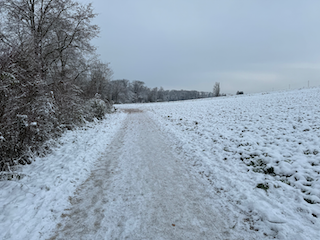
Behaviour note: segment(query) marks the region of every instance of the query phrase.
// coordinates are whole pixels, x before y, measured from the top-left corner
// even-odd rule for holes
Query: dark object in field
[[[243,91],[237,91],[236,95],[239,95],[244,94]]]

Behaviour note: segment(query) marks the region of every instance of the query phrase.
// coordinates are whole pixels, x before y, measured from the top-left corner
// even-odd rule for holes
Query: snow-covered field
[[[24,166],[19,172],[20,176],[25,176],[20,180],[4,181],[0,181],[0,240],[10,239],[14,240],[33,239],[47,239],[49,232],[55,228],[61,214],[70,204],[69,197],[73,196],[75,189],[88,178],[93,165],[106,150],[126,116],[127,115],[123,113],[114,114],[108,115],[106,120],[98,124],[89,124],[85,127],[72,131],[67,131],[61,139],[53,144],[57,146],[53,148],[53,153],[43,158],[37,158],[35,162],[28,166]]]
[[[223,97],[190,101],[162,103],[117,105],[117,108],[138,108],[144,111],[162,131],[180,158],[185,160],[185,166],[190,172],[207,183],[207,191],[211,191],[216,196],[211,205],[223,209],[235,216],[233,228],[234,232],[243,231],[251,232],[260,239],[320,239],[320,88],[314,88],[282,92]],[[128,113],[120,113],[109,115],[102,123],[89,125],[85,128],[67,132],[59,141],[51,154],[43,158],[37,158],[35,162],[28,166],[24,166],[20,171],[21,180],[0,181],[0,239],[47,239],[60,220],[61,213],[70,206],[69,197],[73,196],[76,188],[88,178],[94,165],[109,147],[117,131],[122,127]]]
[[[179,102],[149,104],[137,105],[142,109],[150,112],[152,117],[175,139],[178,149],[188,155],[189,164],[194,167],[194,171],[200,174],[210,182],[213,190],[220,196],[226,207],[239,212],[239,225],[244,224],[253,231],[261,232],[262,236],[272,236],[278,239],[320,239],[320,88],[296,90],[285,92],[264,93]]]

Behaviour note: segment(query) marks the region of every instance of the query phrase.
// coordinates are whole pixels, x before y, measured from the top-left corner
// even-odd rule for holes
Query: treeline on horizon
[[[81,4],[76,1],[70,0],[0,0],[0,145],[0,172],[12,173],[12,167],[18,164],[30,164],[33,157],[39,155],[43,155],[50,151],[48,140],[58,137],[67,129],[71,129],[89,121],[103,118],[105,114],[111,111],[113,103],[149,102],[183,100],[210,96],[210,94],[196,91],[171,91],[155,88],[151,89],[145,86],[142,81],[111,80],[113,73],[108,63],[104,63],[99,60],[95,47],[91,45],[91,40],[99,35],[99,26],[92,24],[92,20],[96,17],[91,4]]]
[[[110,90],[106,92],[106,97],[109,96],[108,99],[112,100],[112,102],[117,104],[126,103],[143,103],[152,102],[173,101],[194,99],[203,98],[213,97],[213,92],[201,92],[193,90],[164,90],[162,87],[148,88],[143,81],[131,81],[124,79],[120,80],[116,80],[110,81],[110,87],[107,89]]]

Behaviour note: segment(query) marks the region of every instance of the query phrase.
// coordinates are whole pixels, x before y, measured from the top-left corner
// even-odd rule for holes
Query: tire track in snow
[[[183,159],[179,159],[168,141],[166,137],[149,117],[146,113],[135,111],[128,115],[121,130],[117,134],[112,144],[106,151],[104,155],[96,164],[95,169],[87,180],[77,190],[74,197],[70,199],[71,207],[63,213],[61,222],[57,227],[55,234],[51,239],[228,239],[234,235],[230,233],[232,227],[227,222],[219,209],[213,208],[218,204],[214,204],[211,194],[201,180],[192,175],[184,168]]]

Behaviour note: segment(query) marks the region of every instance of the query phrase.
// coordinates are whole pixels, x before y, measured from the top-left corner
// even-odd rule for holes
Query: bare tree
[[[103,63],[97,60],[95,60],[88,66],[89,70],[87,76],[81,84],[83,89],[84,89],[86,99],[87,98],[94,98],[97,93],[101,95],[101,98],[105,100],[109,100],[110,98],[111,90],[111,86],[110,82],[113,74],[113,72],[109,66],[109,63]]]
[[[150,102],[157,102],[158,98],[158,88],[157,87],[153,88],[150,92]]]
[[[83,54],[85,51],[90,52],[95,49],[90,45],[90,40],[98,34],[98,27],[90,23],[92,19],[96,16],[93,12],[91,5],[83,5],[71,0],[0,0],[1,11],[6,14],[6,18],[1,36],[1,41],[11,47],[13,43],[19,46],[19,50],[23,52],[28,57],[32,64],[32,71],[36,73],[42,80],[45,80],[46,74],[50,67],[54,68],[58,68],[62,78],[66,75],[66,70],[70,67],[69,63],[77,52]]]
[[[214,97],[218,97],[220,94],[220,83],[218,82],[216,82],[213,88],[213,95]]]
[[[144,92],[144,82],[142,81],[138,81],[136,80],[132,82],[131,87],[133,94],[133,101],[136,102],[142,102],[144,98],[143,94]]]
[[[97,92],[102,95],[106,92],[104,83],[109,81],[109,67],[104,65],[105,69],[98,64],[97,69],[93,69],[88,61],[95,49],[90,43],[91,39],[97,36],[99,28],[90,22],[95,16],[91,4],[83,5],[73,0],[0,0],[0,126],[1,132],[0,151],[0,169],[7,169],[6,164],[1,159],[14,159],[20,163],[24,163],[21,157],[22,153],[28,150],[35,150],[42,143],[59,132],[64,126],[78,124],[82,121],[85,115],[83,93],[84,88],[80,83],[87,82],[93,92]],[[87,77],[90,81],[84,81]]]
[[[111,81],[111,85],[112,99],[115,103],[123,103],[130,102],[131,100],[130,94],[129,90],[130,84],[129,80],[123,79],[121,80],[115,80]]]

